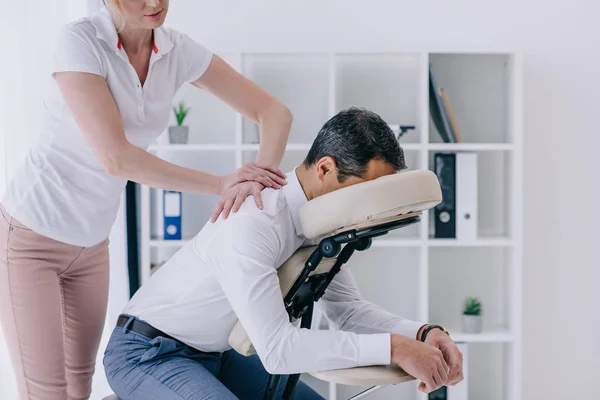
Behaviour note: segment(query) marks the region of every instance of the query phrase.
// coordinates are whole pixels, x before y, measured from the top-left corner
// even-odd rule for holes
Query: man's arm
[[[280,247],[279,239],[270,225],[257,217],[245,215],[237,215],[235,219],[230,220],[218,227],[219,231],[206,246],[211,249],[204,257],[214,273],[238,318],[248,334],[263,364],[270,374],[285,374],[373,365],[389,364],[391,359],[391,339],[389,333],[375,334],[358,334],[350,332],[309,330],[296,328],[289,322],[288,315],[284,308],[283,299],[275,266],[278,258]]]
[[[405,340],[396,335],[392,335],[392,361],[400,365],[415,376],[422,373],[424,365],[432,365],[426,361],[419,361],[427,351],[418,343],[427,324],[408,320],[397,316],[363,299],[359,291],[352,273],[347,266],[343,266],[329,286],[320,302],[326,316],[334,328],[359,333],[375,333],[388,332],[401,335],[407,338],[416,340]],[[437,376],[434,371],[435,380],[424,378],[419,387],[420,391],[429,392],[437,389],[437,385],[446,385],[453,386],[463,380],[462,363],[462,354],[451,339],[439,329],[430,332],[425,342],[443,353],[444,367]]]
[[[422,329],[426,324],[422,322],[417,322],[402,318],[391,313],[374,304],[363,299],[356,284],[353,274],[345,264],[328,287],[319,303],[332,326],[336,329],[358,333],[394,333],[403,335],[413,339],[418,339]]]

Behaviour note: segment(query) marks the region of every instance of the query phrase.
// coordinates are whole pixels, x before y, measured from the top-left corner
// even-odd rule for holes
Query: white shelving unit
[[[522,228],[522,134],[521,63],[519,54],[508,52],[450,52],[390,53],[243,54],[221,55],[235,68],[287,104],[296,117],[281,169],[288,172],[302,161],[321,125],[340,110],[351,105],[365,107],[378,113],[390,124],[414,125],[418,128],[401,139],[409,169],[431,169],[434,152],[477,152],[479,156],[479,239],[470,241],[433,238],[429,214],[425,212],[419,224],[374,240],[373,249],[356,255],[349,263],[365,298],[407,318],[441,324],[449,329],[455,341],[469,343],[469,398],[521,400]],[[216,174],[225,174],[254,159],[259,146],[255,127],[218,100],[194,88],[183,88],[176,98],[192,107],[188,123],[191,128],[190,145],[171,145],[160,142],[148,150],[172,162]],[[162,222],[159,191],[142,186],[141,195],[141,283],[149,278],[151,265],[166,260],[200,230],[210,215],[216,197],[184,194],[184,241],[161,241]],[[431,62],[439,85],[447,89],[463,133],[464,143],[453,144],[442,143],[429,118],[428,71]],[[471,294],[482,298],[484,309],[484,333],[476,335],[462,334],[460,324],[462,300]],[[383,389],[374,399],[427,399],[416,388],[416,383]],[[359,389],[324,384],[308,379],[309,383],[330,399],[342,399],[356,393]]]

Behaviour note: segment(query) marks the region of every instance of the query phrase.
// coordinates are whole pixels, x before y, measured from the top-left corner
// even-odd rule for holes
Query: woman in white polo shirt
[[[95,15],[67,25],[60,36],[53,69],[54,84],[46,100],[39,138],[11,183],[2,202],[0,224],[0,316],[16,374],[21,398],[50,400],[89,399],[93,373],[106,310],[109,276],[108,236],[116,216],[121,194],[127,180],[158,188],[185,192],[218,194],[224,196],[214,214],[234,212],[248,195],[253,195],[260,208],[260,191],[266,186],[278,188],[285,184],[284,175],[277,167],[282,157],[292,121],[291,113],[286,107],[229,67],[224,61],[182,33],[162,27],[168,8],[169,0],[107,0],[107,7]],[[261,144],[256,161],[227,176],[220,177],[170,164],[145,151],[149,144],[167,128],[174,93],[185,83],[190,83],[215,95],[261,127]]]

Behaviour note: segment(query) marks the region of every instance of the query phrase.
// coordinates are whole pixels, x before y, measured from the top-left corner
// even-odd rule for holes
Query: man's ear
[[[337,166],[335,160],[331,157],[327,156],[320,159],[316,164],[316,169],[319,180],[323,182],[328,174],[334,174],[334,176],[337,176]]]

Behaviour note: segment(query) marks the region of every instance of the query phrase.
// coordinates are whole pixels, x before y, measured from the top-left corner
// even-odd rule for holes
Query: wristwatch
[[[421,336],[421,341],[424,342],[425,342],[427,336],[430,331],[434,329],[439,329],[441,330],[448,335],[449,335],[449,333],[446,329],[439,325],[428,325],[424,330]]]

